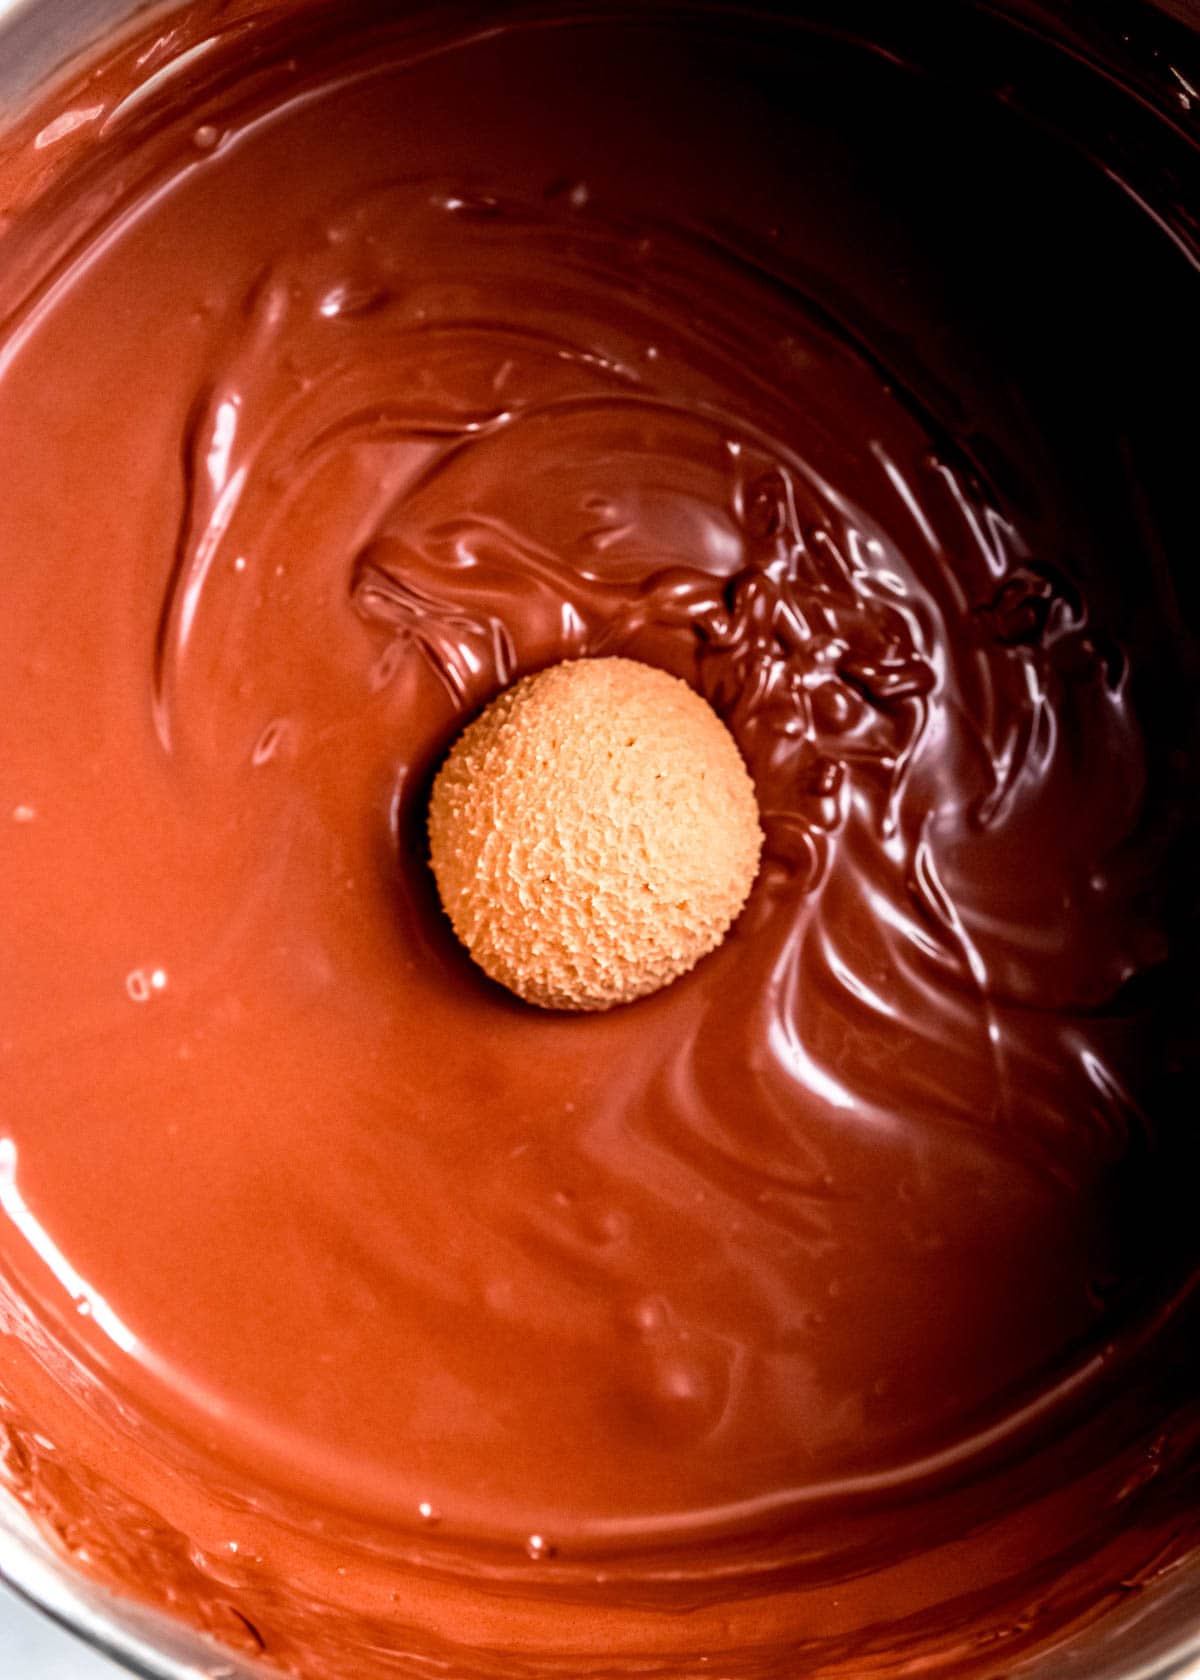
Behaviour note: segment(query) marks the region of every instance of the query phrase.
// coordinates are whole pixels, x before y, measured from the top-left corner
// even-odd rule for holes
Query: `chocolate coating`
[[[993,1674],[1139,1587],[1195,1546],[1196,647],[1188,447],[1172,393],[1194,387],[1195,245],[1183,209],[1193,153],[1160,115],[1058,48],[967,6],[796,23],[713,8],[514,9],[494,28],[446,7],[396,23],[385,6],[245,8],[211,3],[157,28],[48,106],[0,160],[0,195],[15,211],[0,251],[0,497],[4,1116],[0,1136],[1,1385],[14,1483],[95,1569],[314,1680],[424,1673],[436,1659],[454,1675],[730,1675]],[[515,676],[559,660],[617,653],[688,679],[726,719],[756,782],[767,845],[750,905],[721,950],[667,992],[607,1016],[548,1018],[479,977],[445,925],[423,858],[429,776],[464,723]]]

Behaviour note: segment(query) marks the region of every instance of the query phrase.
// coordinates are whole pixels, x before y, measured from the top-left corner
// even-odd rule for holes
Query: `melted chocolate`
[[[909,31],[872,15],[870,36],[690,8],[547,16],[475,31],[446,12],[388,24],[384,7],[279,10],[266,21],[210,4],[148,34],[43,111],[0,168],[14,216],[0,291],[2,863],[6,958],[0,1253],[6,1338],[0,1372],[13,1482],[93,1569],[311,1677],[460,1674],[729,1674],[994,1673],[1174,1563],[1191,1545],[1195,1371],[1184,1355],[1194,1263],[1194,1038],[1195,646],[1186,627],[1184,443],[1167,421],[1195,287],[1175,199],[1153,208],[1030,121],[1053,78],[1168,145],[1165,126],[1067,56],[960,5]],[[691,680],[729,722],[758,786],[768,850],[751,903],[721,950],[664,994],[601,1018],[555,1017],[517,1004],[469,965],[436,906],[422,838],[429,777],[462,723],[519,673],[599,653],[646,659]]]

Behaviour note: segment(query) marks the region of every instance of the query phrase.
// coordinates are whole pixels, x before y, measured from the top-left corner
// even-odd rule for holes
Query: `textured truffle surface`
[[[707,703],[684,682],[658,669],[622,657],[566,662],[519,681],[497,698],[459,737],[434,781],[429,820],[432,865],[444,907],[462,944],[489,975],[529,1002],[561,1010],[602,1010],[655,991],[685,972],[719,944],[744,903],[758,868],[762,839],[754,787],[729,731]]]

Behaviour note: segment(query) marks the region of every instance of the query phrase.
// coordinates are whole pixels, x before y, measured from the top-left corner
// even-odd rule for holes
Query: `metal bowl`
[[[268,1680],[274,1671],[235,1656],[184,1626],[113,1593],[77,1572],[0,1484],[0,1580],[94,1650],[147,1680]],[[1009,1680],[1200,1680],[1200,1555],[1196,1555],[1075,1637],[1020,1662],[1009,1671]],[[172,10],[177,0],[0,0],[0,130],[96,44],[111,41],[159,12]],[[1106,74],[1122,76],[1121,43],[1131,40],[1121,27],[1125,21],[1156,23],[1164,12],[1200,37],[1200,0],[1119,0],[1104,9],[1103,39],[1097,38],[1096,55]],[[1075,13],[1073,27],[1079,29],[1078,9],[1062,0],[1006,0],[987,9],[1012,12],[1020,24],[1054,33],[1057,20]],[[1127,83],[1144,101],[1148,95],[1145,56],[1127,65]],[[1164,61],[1158,103],[1165,112],[1180,93]]]

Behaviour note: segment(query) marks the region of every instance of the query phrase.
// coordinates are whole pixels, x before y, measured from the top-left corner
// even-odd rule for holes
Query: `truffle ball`
[[[499,696],[460,736],[435,779],[429,815],[432,866],[443,904],[461,943],[489,975],[530,1003],[557,1010],[603,1010],[655,991],[681,975],[718,945],[746,900],[758,867],[762,838],[754,788],[731,735],[709,705],[684,682],[660,670],[622,657],[566,662],[521,680]]]

